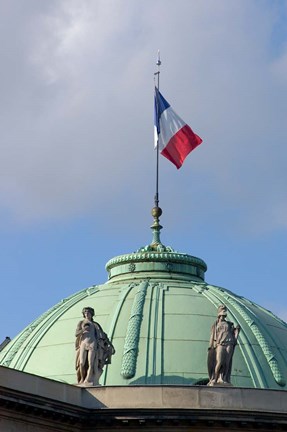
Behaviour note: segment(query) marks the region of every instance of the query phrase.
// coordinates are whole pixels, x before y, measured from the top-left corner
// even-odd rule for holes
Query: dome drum
[[[182,254],[174,252],[147,252],[143,253],[138,253],[122,255],[112,259],[107,263],[106,267],[109,276],[109,280],[123,279],[133,279],[138,277],[142,278],[145,273],[147,278],[149,273],[152,273],[153,278],[156,273],[158,277],[163,279],[174,278],[184,280],[204,281],[205,273],[207,267],[204,261],[198,258],[186,254]]]

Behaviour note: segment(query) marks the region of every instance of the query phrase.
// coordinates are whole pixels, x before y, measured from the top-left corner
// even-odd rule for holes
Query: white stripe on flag
[[[163,150],[170,140],[182,127],[186,125],[186,124],[174,111],[170,106],[162,113],[159,122],[160,126],[159,143],[159,150]],[[156,134],[156,129],[155,132]]]

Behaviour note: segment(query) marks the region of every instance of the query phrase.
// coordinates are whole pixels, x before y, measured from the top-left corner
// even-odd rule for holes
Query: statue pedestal
[[[85,382],[76,384],[78,387],[86,387],[84,388],[89,387],[95,387],[100,385],[96,384],[92,383],[94,382]]]
[[[232,387],[234,386],[230,383],[224,382],[214,382],[210,381],[207,385],[209,386],[224,387]]]

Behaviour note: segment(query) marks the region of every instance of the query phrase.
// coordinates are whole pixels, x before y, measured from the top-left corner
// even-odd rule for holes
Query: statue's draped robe
[[[93,365],[94,370],[93,374],[96,378],[97,382],[102,373],[104,365],[111,363],[111,357],[115,352],[114,348],[107,335],[103,330],[99,323],[91,321],[94,327],[95,335],[97,342],[97,354],[96,358],[98,363]],[[80,371],[80,348],[82,340],[82,328],[83,324],[86,320],[84,319],[79,322],[76,329],[76,339],[75,343],[76,355],[76,370],[78,382],[80,382],[81,378],[86,378],[81,376]],[[84,367],[84,369],[87,375],[88,367],[88,355]]]

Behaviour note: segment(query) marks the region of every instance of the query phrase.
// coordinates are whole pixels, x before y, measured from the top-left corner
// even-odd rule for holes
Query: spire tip
[[[160,50],[158,50],[158,55],[156,65],[159,66],[161,65],[160,54]]]

